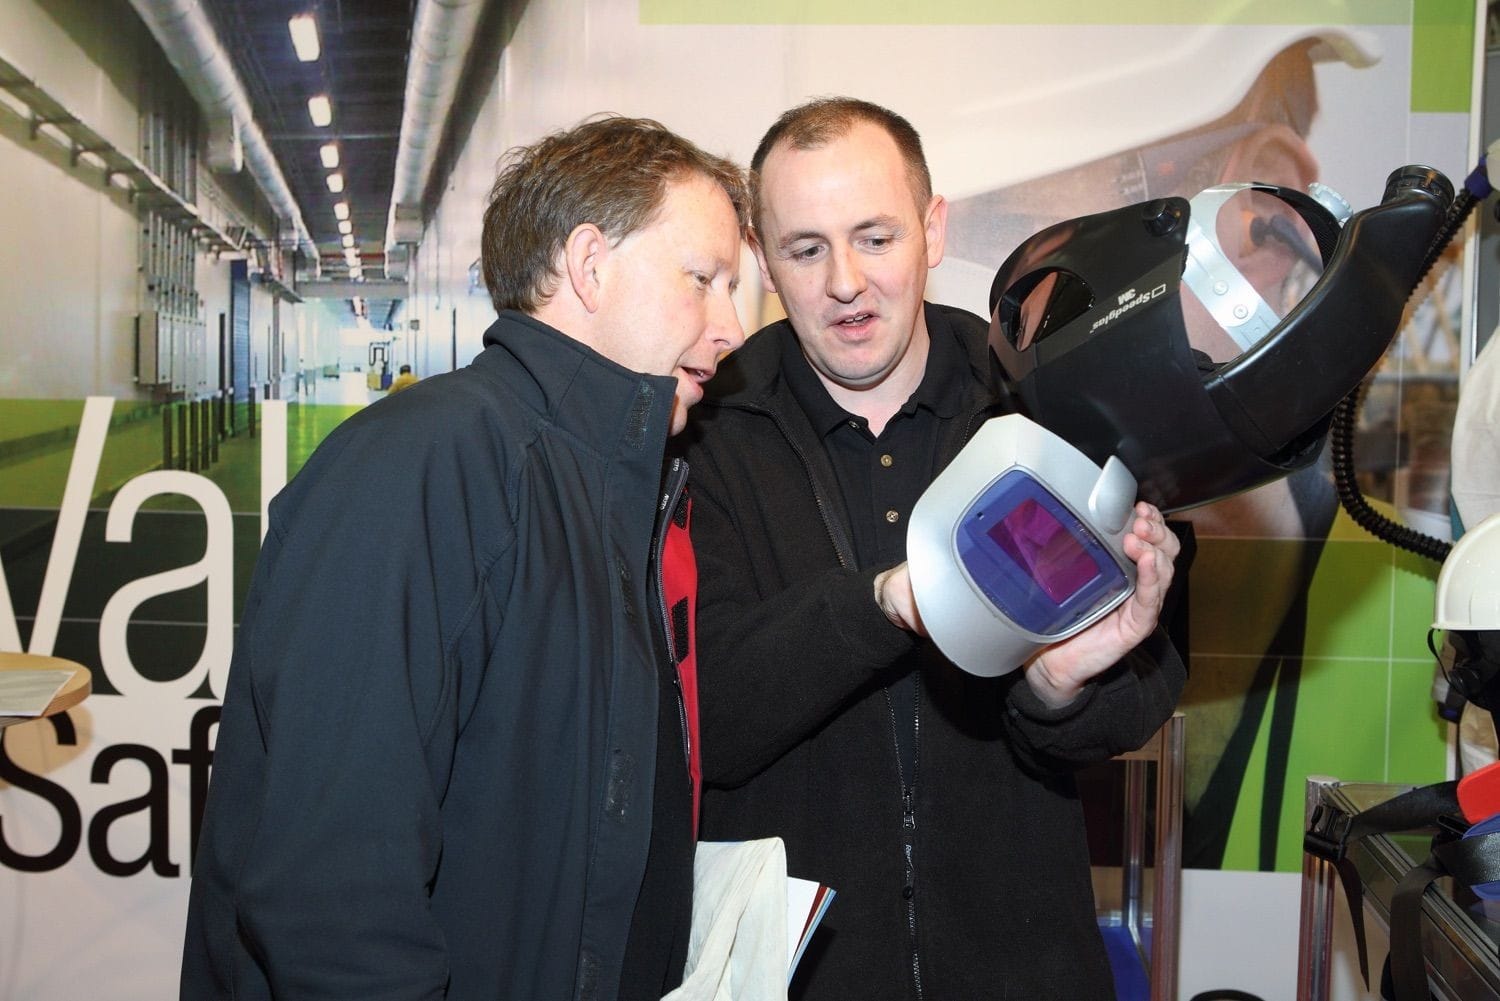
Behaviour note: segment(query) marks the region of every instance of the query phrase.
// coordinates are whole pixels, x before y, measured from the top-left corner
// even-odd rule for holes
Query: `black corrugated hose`
[[[1391,520],[1372,508],[1364,496],[1356,481],[1353,444],[1359,409],[1369,384],[1368,379],[1336,405],[1329,437],[1335,483],[1340,503],[1354,521],[1368,532],[1387,543],[1440,563],[1446,558],[1451,549],[1451,544]],[[1488,182],[1486,157],[1482,157],[1449,208],[1443,226],[1432,242],[1420,273],[1410,292],[1414,294],[1440,257],[1444,249],[1462,227],[1471,213],[1493,190]]]
[[[1329,442],[1336,488],[1341,505],[1358,525],[1385,542],[1440,563],[1445,559],[1451,548],[1450,544],[1387,518],[1371,507],[1357,483],[1354,467],[1353,442],[1359,407],[1369,382],[1365,381],[1336,406],[1329,437]]]

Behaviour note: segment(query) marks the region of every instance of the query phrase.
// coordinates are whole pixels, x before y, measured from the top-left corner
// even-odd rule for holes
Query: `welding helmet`
[[[1141,497],[1168,512],[1195,507],[1276,479],[1311,463],[1320,451],[1335,405],[1371,372],[1394,336],[1408,295],[1426,269],[1429,248],[1440,230],[1454,193],[1446,178],[1430,168],[1409,165],[1390,174],[1382,203],[1352,215],[1342,229],[1327,206],[1306,195],[1271,185],[1253,186],[1289,205],[1312,230],[1324,268],[1315,284],[1287,315],[1252,335],[1239,355],[1221,364],[1190,348],[1184,314],[1183,277],[1196,253],[1190,238],[1191,204],[1183,198],[1158,199],[1053,225],[1024,242],[1003,264],[992,282],[990,344],[1022,411],[1100,464],[1117,455],[1140,483]]]

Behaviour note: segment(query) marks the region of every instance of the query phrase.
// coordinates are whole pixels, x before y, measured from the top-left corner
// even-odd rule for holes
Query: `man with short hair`
[[[1155,626],[1179,546],[1155,508],[1139,504],[1125,546],[1139,574],[1136,594],[1109,616],[1000,679],[965,675],[924,638],[904,560],[906,521],[918,496],[985,420],[1004,411],[982,318],[923,301],[927,272],[942,259],[947,203],[932,191],[918,135],[903,118],[865,102],[835,97],[790,110],[766,133],[751,164],[755,223],[750,240],[768,288],[778,293],[787,314],[726,363],[686,439],[695,474],[694,538],[703,584],[698,627],[705,757],[704,836],[715,840],[783,836],[790,873],[830,883],[839,894],[798,968],[791,995],[799,999],[1107,998],[1114,990],[1095,919],[1082,814],[1070,772],[1144,743],[1168,716],[1185,677],[1181,662]]]
[[[276,500],[238,635],[191,895],[181,991],[184,998],[656,999],[681,981],[689,925],[698,761],[691,633],[673,627],[691,621],[694,587],[682,464],[662,475],[663,450],[723,354],[744,340],[732,301],[747,203],[740,170],[647,120],[603,117],[513,152],[492,191],[484,222],[482,262],[498,317],[468,368],[431,378],[340,425]],[[414,457],[415,476],[383,476],[391,453]]]

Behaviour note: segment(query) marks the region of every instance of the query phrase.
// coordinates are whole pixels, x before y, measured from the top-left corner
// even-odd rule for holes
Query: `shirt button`
[[[894,524],[899,520],[900,516],[899,512],[895,510],[888,510],[885,514],[886,522]]]
[[[853,429],[858,430],[861,426],[858,420],[851,419],[848,423],[848,426]]]
[[[893,465],[893,457],[889,454],[882,454],[879,460],[881,465],[888,468]]]

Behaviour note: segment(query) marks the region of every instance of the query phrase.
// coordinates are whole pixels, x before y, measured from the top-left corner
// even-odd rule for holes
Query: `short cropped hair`
[[[905,162],[909,181],[919,212],[925,209],[932,196],[932,185],[919,134],[904,117],[874,103],[849,97],[826,97],[812,100],[783,113],[763,136],[752,157],[750,169],[750,184],[753,220],[758,228],[763,212],[760,175],[766,160],[775,147],[783,144],[798,150],[816,149],[848,134],[856,123],[868,123],[885,131],[895,143]]]
[[[742,170],[730,161],[707,153],[654,120],[605,115],[547,136],[532,145],[510,149],[491,191],[483,219],[481,254],[484,279],[496,310],[513,309],[532,314],[549,300],[560,280],[556,265],[569,234],[580,225],[592,222],[614,243],[651,224],[662,205],[668,184],[695,173],[716,182],[730,199],[743,235],[748,223],[749,198]]]

